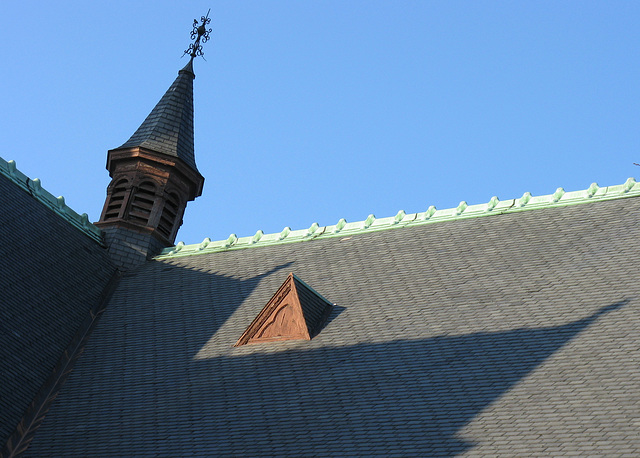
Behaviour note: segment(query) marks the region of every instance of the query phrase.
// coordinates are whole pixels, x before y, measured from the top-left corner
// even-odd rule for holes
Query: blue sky
[[[94,220],[99,217],[109,179],[105,166],[107,150],[122,145],[138,127],[187,62],[181,55],[188,45],[191,22],[211,8],[213,35],[194,67],[196,160],[206,180],[203,196],[189,204],[178,239],[189,243],[226,238],[231,232],[244,237],[261,229],[268,233],[338,222],[364,220],[370,212],[380,217],[426,210],[430,205],[449,209],[465,199],[469,204],[486,202],[495,194],[501,199],[553,193],[559,185],[569,191],[587,188],[592,181],[604,186],[623,183],[628,177],[640,174],[640,112],[640,2],[540,1],[535,2],[469,1],[272,1],[36,2],[25,0],[0,5],[1,73],[0,155],[32,178],[40,178],[45,188]]]

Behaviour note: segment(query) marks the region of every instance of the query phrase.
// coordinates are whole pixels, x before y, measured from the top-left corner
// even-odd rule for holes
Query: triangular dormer
[[[285,281],[270,300],[237,341],[235,346],[241,346],[247,344],[289,340],[309,340],[319,332],[332,310],[334,305],[310,287],[294,274],[290,273]]]

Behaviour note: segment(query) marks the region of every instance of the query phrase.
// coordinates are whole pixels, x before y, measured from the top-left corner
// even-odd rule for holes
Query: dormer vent
[[[241,346],[247,344],[291,340],[309,340],[317,334],[325,323],[334,305],[310,287],[294,274],[290,273],[286,280],[238,340],[234,346]]]

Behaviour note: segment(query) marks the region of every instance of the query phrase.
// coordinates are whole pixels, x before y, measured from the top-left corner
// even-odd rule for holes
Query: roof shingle
[[[418,226],[296,243],[157,259],[122,280],[75,369],[36,436],[28,454],[68,456],[156,454],[160,455],[275,456],[397,455],[414,456],[470,454],[507,455],[640,453],[638,368],[640,275],[637,269],[640,199],[630,198]],[[323,331],[311,340],[232,347],[235,342],[292,269],[337,305]]]

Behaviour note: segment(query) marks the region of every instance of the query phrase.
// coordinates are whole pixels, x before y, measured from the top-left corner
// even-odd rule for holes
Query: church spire
[[[151,112],[129,140],[117,149],[137,146],[146,148],[160,153],[179,158],[193,169],[197,170],[194,154],[193,121],[193,80],[195,76],[193,69],[193,61],[195,57],[204,55],[202,45],[208,41],[212,30],[206,27],[212,20],[208,17],[210,9],[205,16],[201,16],[201,23],[194,19],[193,28],[191,32],[191,39],[195,41],[183,53],[190,56],[189,62],[178,72],[178,76],[171,86]]]
[[[115,260],[126,268],[135,266],[165,247],[173,244],[188,202],[201,195],[204,179],[197,169],[194,152],[193,105],[193,59],[203,55],[202,44],[208,41],[211,30],[205,27],[210,21],[208,14],[201,17],[201,24],[195,19],[191,36],[194,41],[185,52],[191,57],[186,66],[179,71],[176,79],[137,130],[123,145],[108,152],[107,165],[112,180],[107,189],[107,197],[100,220],[97,224],[105,232],[105,240]]]
[[[176,79],[147,117],[127,142],[117,148],[141,147],[183,160],[192,169],[197,170],[194,153],[193,108],[193,81],[194,77],[191,60],[184,69],[180,70]]]

